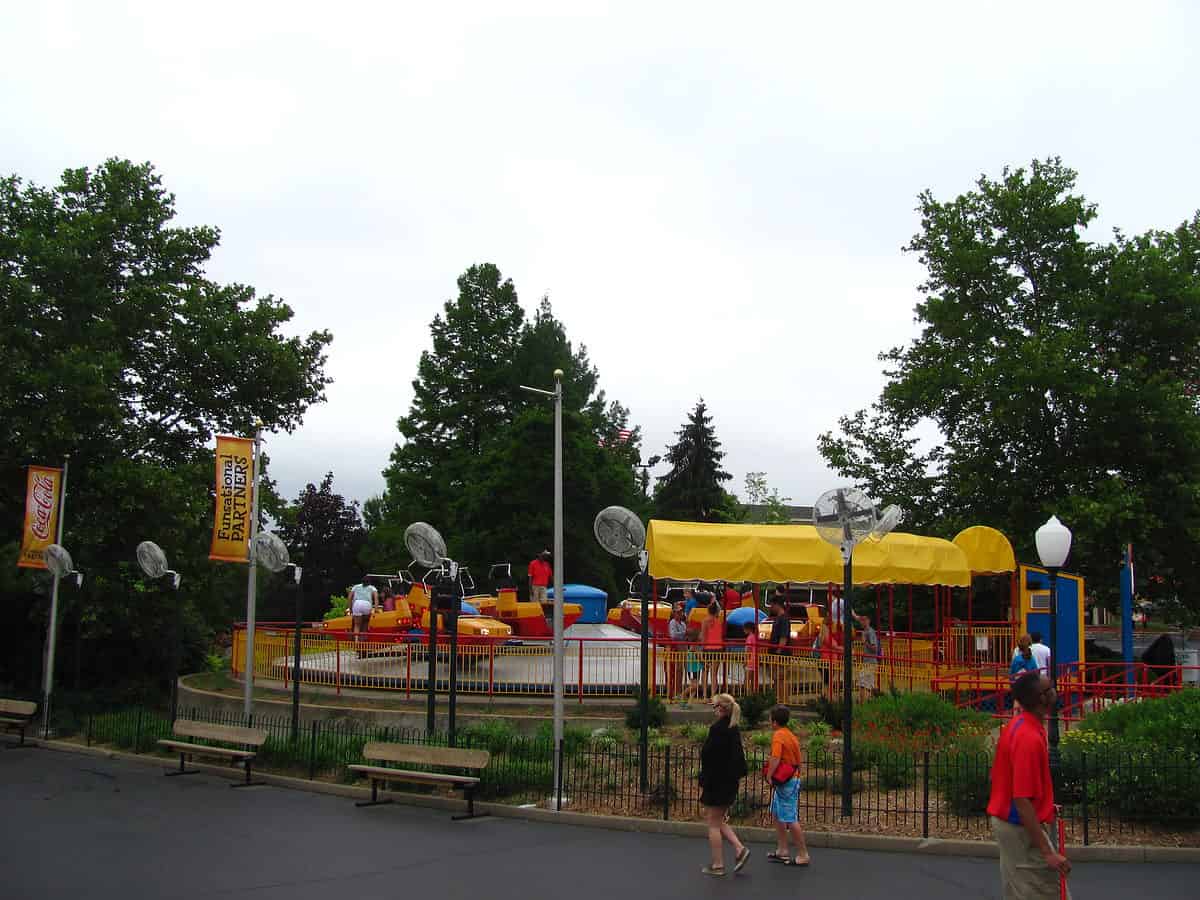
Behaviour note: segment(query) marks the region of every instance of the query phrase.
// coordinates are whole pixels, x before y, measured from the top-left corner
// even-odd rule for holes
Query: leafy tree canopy
[[[1076,174],[1055,158],[978,180],[976,189],[944,203],[927,191],[920,195],[921,229],[906,249],[919,255],[928,275],[916,313],[923,330],[911,344],[882,353],[888,381],[874,407],[841,418],[839,432],[822,435],[817,445],[831,467],[862,485],[873,497],[901,504],[915,529],[949,536],[968,524],[988,524],[1005,531],[1022,558],[1036,560],[1032,534],[1054,512],[1076,535],[1069,565],[1089,577],[1089,590],[1109,596],[1115,589],[1120,544],[1134,541],[1145,573],[1156,572],[1170,579],[1174,594],[1196,581],[1200,532],[1200,418],[1196,403],[1200,353],[1200,215],[1174,229],[1128,237],[1118,232],[1109,244],[1086,241],[1081,232],[1096,217],[1096,207],[1075,191]],[[916,430],[923,422],[935,425],[940,439],[924,450]]]
[[[167,603],[145,585],[133,560],[136,543],[148,538],[160,543],[184,578],[185,620],[193,637],[228,624],[245,570],[207,562],[208,535],[212,519],[213,435],[219,432],[250,433],[257,417],[268,431],[293,429],[309,406],[324,399],[327,331],[291,338],[280,333],[293,314],[283,302],[241,284],[221,285],[205,277],[204,268],[220,236],[215,228],[174,226],[175,203],[151,165],[111,159],[94,169],[69,169],[53,189],[25,183],[17,175],[0,179],[0,355],[0,414],[7,425],[0,439],[0,505],[15,530],[21,520],[27,464],[58,464],[71,454],[65,540],[87,577],[82,593],[64,592],[65,657],[76,654],[76,667],[114,677],[166,665]],[[7,607],[23,623],[0,676],[27,683],[37,680],[46,613],[45,576],[23,571],[0,584]],[[264,488],[265,509],[273,508],[270,482]]]
[[[288,546],[292,561],[303,566],[304,614],[305,619],[317,618],[328,605],[330,594],[342,594],[363,575],[358,558],[366,539],[366,531],[356,502],[349,502],[341,495],[333,492],[333,472],[325,474],[319,487],[309,483],[294,501],[282,509],[278,521],[278,533]],[[290,618],[291,609],[279,610],[278,618]]]

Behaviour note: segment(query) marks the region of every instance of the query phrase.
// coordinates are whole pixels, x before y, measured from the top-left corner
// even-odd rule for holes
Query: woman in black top
[[[711,702],[716,717],[701,751],[700,785],[702,789],[701,802],[704,807],[711,853],[711,864],[701,869],[705,874],[720,876],[725,874],[722,840],[728,841],[736,853],[734,871],[739,871],[749,858],[749,851],[726,821],[727,811],[736,798],[741,780],[748,772],[738,723],[740,719],[740,707],[728,693],[714,695]]]

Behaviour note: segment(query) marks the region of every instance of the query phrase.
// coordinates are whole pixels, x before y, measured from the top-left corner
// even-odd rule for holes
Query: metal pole
[[[299,731],[299,713],[300,691],[301,661],[301,642],[303,599],[301,582],[298,578],[295,585],[296,589],[295,618],[293,684],[292,711],[292,742],[298,741]]]
[[[437,612],[434,599],[434,588],[430,586],[428,597],[429,620],[427,650],[427,706],[426,737],[428,741],[434,735],[436,728],[436,665],[437,643]]]
[[[169,696],[171,721],[173,724],[177,716],[178,702],[178,686],[182,636],[181,621],[181,602],[178,588],[176,585],[173,589],[174,595],[174,606],[173,639],[171,667],[171,680]]]
[[[844,650],[843,659],[843,716],[842,817],[849,818],[852,814],[852,795],[851,791],[853,766],[852,745],[852,706],[853,702],[851,593],[852,587],[852,558],[853,546],[847,541],[842,548],[844,563],[844,584],[842,601],[843,637]]]
[[[1126,544],[1124,548],[1120,580],[1121,646],[1124,665],[1124,680],[1127,696],[1131,696],[1134,682],[1132,616],[1132,606],[1134,587],[1132,549],[1132,544]]]
[[[641,640],[640,644],[641,658],[641,678],[639,702],[640,711],[639,760],[640,787],[643,792],[648,790],[648,706],[649,696],[648,683],[649,677],[648,660],[649,610],[649,594],[651,589],[648,583],[648,573],[644,573],[641,582]]]
[[[1057,686],[1057,671],[1059,663],[1057,636],[1058,602],[1057,588],[1058,566],[1048,566],[1050,635],[1051,648],[1050,669],[1050,680],[1055,692],[1055,702],[1050,711],[1048,738],[1049,750],[1049,760],[1052,776],[1056,778],[1059,772],[1060,757],[1059,750],[1059,732]]]
[[[458,584],[451,584],[453,594],[448,612],[449,650],[450,657],[449,665],[448,726],[448,742],[451,747],[456,747],[456,706],[458,661],[457,657],[458,641],[457,628],[459,609]]]
[[[258,529],[259,484],[261,455],[260,448],[262,433],[261,422],[256,420],[253,450],[253,472],[252,499],[248,561],[246,642],[246,653],[244,670],[244,716],[249,717],[252,713],[253,699],[254,645],[256,614],[256,578],[257,566],[254,542]]]
[[[58,598],[60,579],[59,575],[53,575],[51,605],[46,645],[46,662],[43,681],[43,735],[48,738],[51,718],[51,700],[53,691],[58,611]],[[61,545],[63,537],[69,454],[64,457],[57,528],[56,543]]]
[[[553,696],[554,735],[555,747],[562,746],[563,737],[564,694],[563,588],[563,483],[562,460],[562,370],[557,368],[554,372],[555,384],[554,394],[555,408],[554,486],[554,562],[553,571],[554,591],[553,614],[554,651]],[[561,754],[555,756],[555,784],[561,784]]]

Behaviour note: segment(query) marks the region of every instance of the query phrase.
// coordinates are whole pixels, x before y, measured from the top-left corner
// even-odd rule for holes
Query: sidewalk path
[[[77,898],[96,900],[227,898],[254,900],[364,900],[426,897],[480,900],[630,900],[634,898],[783,897],[954,900],[999,897],[997,864],[991,860],[817,849],[810,870],[789,869],[764,861],[765,845],[751,845],[755,854],[743,875],[712,880],[698,873],[707,853],[702,840],[492,818],[456,823],[444,812],[394,805],[359,810],[347,799],[266,786],[231,791],[228,781],[206,774],[166,779],[156,767],[35,748],[0,751],[0,806],[6,820],[0,850],[4,897],[14,900]],[[1097,900],[1144,896],[1164,900],[1197,896],[1200,865],[1091,864],[1080,864],[1072,881],[1075,897]]]

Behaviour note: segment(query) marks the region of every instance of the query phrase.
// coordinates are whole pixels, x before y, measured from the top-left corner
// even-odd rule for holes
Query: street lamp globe
[[[1043,566],[1056,569],[1061,568],[1065,563],[1070,550],[1072,539],[1071,531],[1053,514],[1049,520],[1038,529],[1035,534],[1035,541],[1039,559]]]

